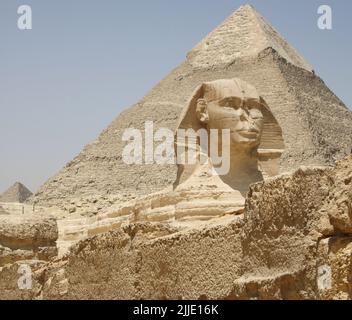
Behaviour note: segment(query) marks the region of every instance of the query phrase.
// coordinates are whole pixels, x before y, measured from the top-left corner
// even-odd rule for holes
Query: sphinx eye
[[[229,102],[227,103],[223,106],[224,109],[231,110],[237,110],[238,108],[239,107],[235,105]]]
[[[262,113],[258,108],[252,107],[253,108],[248,108],[249,112],[249,115],[254,119],[261,119],[263,118],[263,114]]]
[[[223,109],[230,110],[234,109],[230,106],[232,105],[226,104],[223,106]]]

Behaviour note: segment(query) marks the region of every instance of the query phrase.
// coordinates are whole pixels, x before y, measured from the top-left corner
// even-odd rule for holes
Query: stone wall
[[[352,157],[338,163],[335,168],[303,167],[292,174],[287,174],[252,186],[248,196],[245,214],[236,217],[232,216],[217,219],[205,225],[197,225],[185,231],[164,224],[142,223],[125,226],[121,230],[97,235],[76,244],[69,255],[33,269],[35,282],[32,298],[59,299],[346,299],[352,299],[351,279],[352,275],[351,250],[352,232]],[[0,274],[1,280],[15,268],[8,264]],[[14,282],[0,281],[0,289],[12,287],[16,290]],[[5,291],[0,290],[0,298],[7,299]]]
[[[52,218],[43,218],[33,215],[19,216],[8,215],[4,216],[0,216],[0,268],[6,265],[17,261],[30,260],[44,260],[46,261],[53,257],[57,256],[58,250],[57,252],[56,241],[58,237],[58,231],[56,219]]]

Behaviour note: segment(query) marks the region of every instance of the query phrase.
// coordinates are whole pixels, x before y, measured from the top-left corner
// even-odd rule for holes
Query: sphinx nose
[[[241,109],[240,116],[240,120],[243,121],[248,121],[249,119],[249,115],[247,111],[243,109]]]

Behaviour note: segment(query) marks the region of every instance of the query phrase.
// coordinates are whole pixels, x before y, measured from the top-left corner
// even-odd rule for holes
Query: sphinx
[[[129,224],[141,222],[166,223],[181,227],[193,227],[195,222],[209,223],[220,218],[227,219],[244,213],[246,195],[251,185],[279,174],[280,158],[284,150],[284,142],[281,128],[264,100],[253,86],[240,79],[221,79],[198,86],[181,114],[176,130],[173,149],[178,159],[188,158],[190,154],[195,154],[191,161],[179,161],[177,178],[173,186],[159,192],[131,201],[117,204],[98,216],[89,218],[77,226],[73,225],[68,227],[63,223],[59,225],[61,237],[60,242],[70,244],[75,241],[98,234],[118,229]],[[186,135],[187,139],[179,138],[180,132],[191,131],[199,135]],[[223,166],[219,161],[228,161],[228,165]],[[202,141],[202,134],[209,138]],[[215,148],[219,152],[212,152]]]
[[[180,118],[177,131],[193,129],[198,132],[205,130],[210,138],[208,147],[202,147],[199,138],[196,150],[201,160],[205,158],[209,160],[192,164],[179,164],[177,180],[174,185],[174,193],[180,201],[176,204],[175,219],[208,219],[214,216],[243,213],[245,198],[251,184],[279,174],[279,161],[284,149],[284,143],[281,129],[263,98],[259,96],[256,88],[240,79],[233,79],[223,79],[204,83],[196,89]],[[224,163],[218,164],[218,150],[228,154],[222,154],[220,159],[229,161],[227,171],[223,171]],[[215,142],[217,152],[210,153]],[[177,144],[178,139],[176,139],[176,152],[181,149]],[[194,144],[186,144],[186,148]],[[227,130],[227,136],[222,133]]]
[[[197,87],[186,106],[181,114],[175,133],[175,142],[174,147],[177,158],[181,158],[180,151],[189,156],[190,152],[196,155],[197,162],[179,161],[177,178],[172,188],[126,203],[118,205],[106,215],[118,224],[146,221],[153,222],[164,222],[198,220],[207,220],[227,215],[235,215],[243,213],[245,204],[245,198],[251,184],[262,181],[279,173],[280,158],[284,150],[284,142],[281,129],[265,101],[258,93],[255,87],[240,79],[223,79],[204,83]],[[189,131],[200,133],[192,141],[189,134],[187,141],[178,137],[180,132]],[[223,171],[223,163],[218,163],[218,159],[227,159],[229,163],[227,170]],[[217,151],[227,152],[219,157],[219,152],[215,152],[216,156],[212,155],[211,150],[215,142]],[[205,146],[201,141],[201,133],[205,133],[209,138]],[[103,231],[107,225],[104,217],[99,217]],[[227,135],[222,134],[226,131]]]

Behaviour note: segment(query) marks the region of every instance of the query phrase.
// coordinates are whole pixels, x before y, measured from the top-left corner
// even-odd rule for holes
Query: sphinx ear
[[[205,99],[199,99],[197,102],[196,114],[198,119],[201,123],[206,124],[209,122],[209,115],[208,111],[207,102]]]

